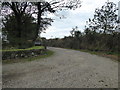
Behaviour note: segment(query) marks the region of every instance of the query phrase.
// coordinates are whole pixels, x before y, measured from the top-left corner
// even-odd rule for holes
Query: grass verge
[[[83,50],[81,50],[79,51],[87,52],[91,54],[93,54],[105,57],[110,58],[116,60],[120,62],[120,53],[111,52],[107,52],[97,51]]]
[[[120,62],[120,53],[111,52],[107,52],[97,51],[93,51],[81,49],[71,49],[74,50],[85,52],[92,54],[93,54],[105,57],[110,58],[119,62]],[[65,49],[69,49],[71,48],[67,48]]]
[[[47,50],[46,51],[44,55],[40,55],[35,57],[31,57],[18,59],[14,59],[4,60],[3,59],[2,64],[8,64],[21,62],[25,62],[29,61],[40,60],[40,59],[49,57],[53,55],[55,53],[53,51]]]
[[[23,49],[12,49],[4,50],[0,50],[0,51],[4,51],[2,52],[7,51],[22,51],[27,50],[40,49],[44,49],[44,46],[32,46],[34,47]]]

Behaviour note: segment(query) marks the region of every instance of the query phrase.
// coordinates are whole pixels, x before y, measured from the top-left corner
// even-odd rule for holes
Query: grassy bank
[[[93,51],[81,49],[71,49],[74,50],[85,52],[92,54],[93,54],[105,57],[110,58],[112,59],[120,62],[120,53],[115,52],[111,52],[99,51]],[[71,48],[67,48],[65,49],[69,49]]]
[[[44,49],[44,46],[32,46],[34,47],[23,49],[12,49],[0,50],[4,52],[5,51],[20,51],[27,50],[40,49]]]
[[[119,61],[120,61],[120,53],[114,52],[107,52],[103,51],[105,52],[101,51],[96,51],[84,50],[78,50],[81,51],[86,52],[97,55],[109,58]]]
[[[53,51],[47,50],[46,51],[44,55],[40,55],[35,57],[31,57],[25,58],[17,59],[3,60],[2,63],[4,64],[8,64],[21,62],[25,62],[29,61],[40,60],[40,59],[49,57],[53,55],[55,53]]]

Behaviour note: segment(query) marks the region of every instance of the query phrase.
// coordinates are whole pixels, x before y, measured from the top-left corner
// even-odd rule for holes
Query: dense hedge
[[[93,31],[89,31],[89,33],[83,33],[78,36],[73,36],[73,37],[71,36],[65,37],[61,39],[57,38],[53,39],[50,39],[45,42],[47,42],[47,46],[56,47],[66,48],[77,49],[83,49],[93,51],[98,51],[109,52],[120,53],[120,33],[114,32],[116,33],[110,34],[100,33]]]
[[[9,50],[2,51],[2,60],[11,59],[23,58],[28,57],[36,56],[45,54],[45,51],[47,51],[43,48],[40,48],[36,49],[29,49],[25,50],[27,49],[23,50],[13,50],[13,51],[11,50],[7,51]]]

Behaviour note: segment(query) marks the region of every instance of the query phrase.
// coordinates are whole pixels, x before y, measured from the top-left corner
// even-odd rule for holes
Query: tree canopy
[[[102,6],[101,9],[98,8],[95,10],[94,17],[93,19],[89,19],[88,23],[87,21],[88,27],[89,29],[94,30],[95,30],[106,33],[112,33],[116,30],[117,26],[117,14],[116,13],[117,9],[116,4],[115,4],[112,2],[106,2],[105,5]]]
[[[34,42],[41,32],[42,32],[49,26],[47,25],[51,25],[51,21],[52,22],[54,21],[50,18],[46,18],[42,17],[47,13],[49,12],[50,13],[54,13],[60,10],[75,9],[81,6],[81,1],[79,0],[70,0],[68,1],[60,0],[44,1],[44,0],[40,2],[3,2],[2,5],[2,14],[6,17],[10,15],[12,15],[12,17],[10,17],[10,19],[3,19],[7,21],[6,22],[4,25],[6,24],[7,26],[9,23],[10,27],[12,25],[13,27],[15,21],[15,26],[14,31],[16,31],[16,33],[14,33],[17,39],[18,37],[19,41],[19,48],[22,48],[22,44],[24,44],[22,42],[24,38],[23,36],[25,33],[27,37],[27,32],[24,31],[25,25],[24,27],[23,25],[23,21],[26,21],[25,17],[23,16],[28,15],[33,16],[37,15],[37,17],[35,21],[32,22],[35,22],[31,24],[34,24],[36,23],[36,28],[34,27],[34,30],[32,30],[34,33],[34,37],[30,40],[32,40],[34,44]],[[8,36],[13,37],[9,34],[14,32],[11,31],[10,33],[7,27],[5,26],[3,27],[7,29],[3,29],[6,30],[8,30],[7,33],[8,34],[4,33],[5,34]],[[10,20],[13,24],[10,24],[9,22]],[[29,22],[26,22],[26,24],[30,24]],[[12,19],[13,17],[15,20]],[[29,27],[33,26],[34,25],[32,25]],[[30,30],[29,28],[26,29]],[[24,32],[24,34],[22,33]]]

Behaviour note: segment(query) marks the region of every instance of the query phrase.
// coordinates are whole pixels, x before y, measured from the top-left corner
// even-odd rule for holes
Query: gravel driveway
[[[118,86],[118,62],[116,62],[113,60],[103,57],[98,56],[96,55],[92,55],[88,53],[72,50],[65,49],[59,48],[55,48],[49,47],[49,49],[54,51],[55,53],[53,56],[43,59],[33,61],[29,62],[20,63],[8,64],[3,65],[3,88],[117,88]]]

